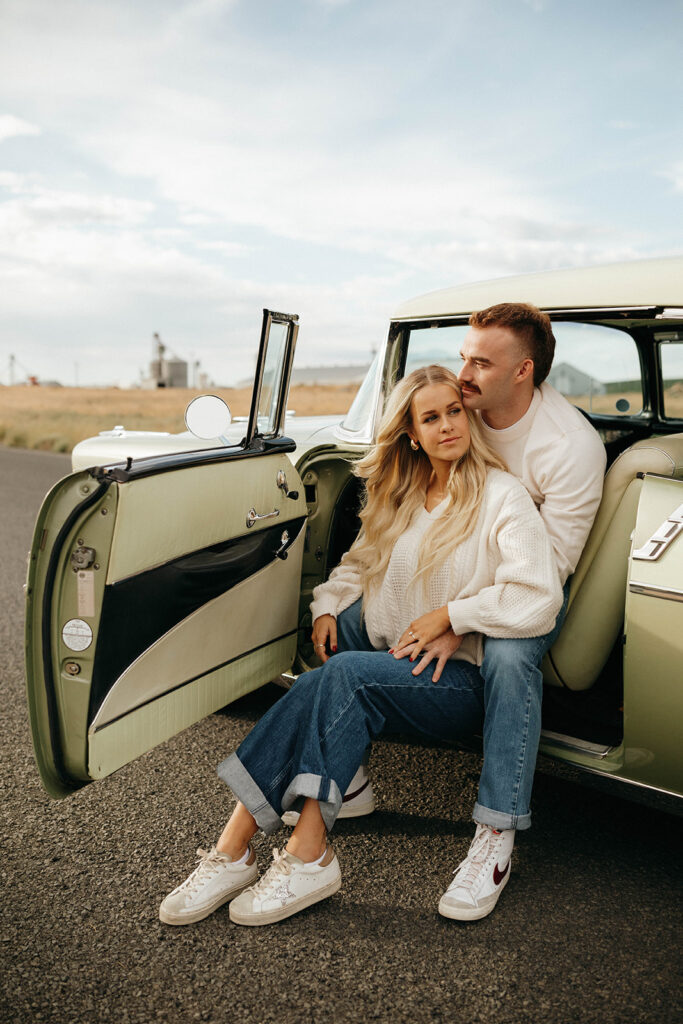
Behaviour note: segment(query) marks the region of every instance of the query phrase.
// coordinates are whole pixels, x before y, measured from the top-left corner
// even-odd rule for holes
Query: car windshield
[[[371,364],[348,412],[340,425],[349,432],[366,434],[371,430],[373,417],[377,378],[380,368],[380,353],[378,352]]]
[[[614,415],[634,415],[642,410],[642,388],[640,363],[635,342],[627,332],[604,324],[553,321],[553,330],[556,340],[555,358],[547,380],[575,405],[590,412]],[[405,374],[418,367],[435,363],[446,366],[458,373],[462,365],[459,353],[469,328],[467,324],[448,323],[415,327],[409,331]]]

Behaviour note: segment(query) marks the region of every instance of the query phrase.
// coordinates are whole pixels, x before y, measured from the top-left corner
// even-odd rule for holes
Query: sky
[[[0,0],[0,383],[9,383],[9,355],[16,356],[15,380],[29,374],[66,383],[135,385],[151,359],[154,331],[178,357],[196,361],[217,384],[230,385],[252,372],[263,306],[301,315],[296,365],[364,362],[381,342],[394,308],[414,295],[450,285],[517,273],[683,253],[683,4],[674,0],[267,0]]]

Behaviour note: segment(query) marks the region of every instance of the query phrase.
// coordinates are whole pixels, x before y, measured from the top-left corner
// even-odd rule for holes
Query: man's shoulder
[[[541,427],[546,442],[554,436],[558,440],[565,437],[571,437],[572,443],[583,443],[602,447],[602,441],[596,430],[584,415],[550,384],[543,382],[540,387],[541,398],[534,421],[534,427]]]

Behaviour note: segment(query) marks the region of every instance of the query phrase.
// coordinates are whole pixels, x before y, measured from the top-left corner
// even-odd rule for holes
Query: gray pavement
[[[477,755],[398,742],[377,743],[372,768],[380,808],[371,818],[338,823],[334,838],[345,881],[337,896],[275,927],[247,929],[231,925],[225,908],[198,925],[173,930],[157,921],[158,902],[193,867],[195,847],[210,845],[233,805],[214,768],[279,694],[272,685],[204,721],[101,783],[90,785],[63,802],[53,802],[43,793],[33,761],[23,690],[22,584],[33,521],[43,494],[69,468],[66,456],[0,449],[0,598],[2,605],[0,664],[2,808],[2,1021],[23,1022],[258,1022],[388,1021],[595,1024],[681,1021],[681,819],[579,785],[554,774],[538,773],[534,799],[534,828],[518,839],[510,883],[492,917],[467,926],[444,920],[436,912],[437,899],[469,844],[479,764]],[[286,830],[255,845],[262,865],[268,863],[271,846],[285,842]]]

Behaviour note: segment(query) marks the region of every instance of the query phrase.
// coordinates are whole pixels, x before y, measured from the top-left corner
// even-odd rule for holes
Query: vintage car
[[[603,501],[571,585],[569,610],[561,635],[545,661],[543,753],[576,767],[635,787],[683,797],[683,257],[509,278],[437,291],[404,304],[390,321],[388,336],[346,416],[318,421],[286,417],[286,399],[297,331],[297,317],[265,311],[251,412],[246,422],[193,427],[201,435],[131,435],[120,428],[80,444],[74,451],[74,472],[52,488],[39,514],[28,568],[26,654],[29,706],[37,764],[46,790],[55,798],[107,775],[191,724],[284,673],[296,673],[315,663],[310,640],[311,590],[327,576],[358,532],[359,485],[351,466],[372,441],[385,398],[394,381],[415,366],[439,362],[456,367],[469,312],[502,301],[529,301],[548,311],[555,324],[557,350],[551,381],[585,412],[604,440],[609,459]],[[188,422],[208,412],[200,400]]]

